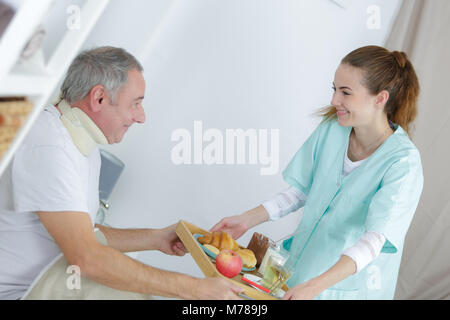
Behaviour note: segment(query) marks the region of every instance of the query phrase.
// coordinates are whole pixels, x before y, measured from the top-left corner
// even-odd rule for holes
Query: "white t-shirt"
[[[348,157],[348,148],[347,146],[347,151],[345,154],[343,170],[342,174],[344,177],[351,173],[352,171],[358,167],[364,162],[368,159],[367,158],[362,160],[356,161],[355,162],[351,161]]]
[[[60,113],[54,106],[50,105],[43,110],[15,155],[9,166],[0,179],[0,299],[18,299],[24,294],[39,272],[62,252],[46,230],[36,213],[38,211],[72,211],[87,212],[91,218],[93,227],[99,204],[99,181],[101,160],[98,147],[87,157],[83,156],[74,145],[68,132],[60,120]]]

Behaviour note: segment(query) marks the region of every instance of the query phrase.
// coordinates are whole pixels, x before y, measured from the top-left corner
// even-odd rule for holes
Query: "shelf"
[[[0,54],[2,63],[0,65],[0,79],[3,79],[10,71],[16,63],[23,49],[37,27],[45,15],[49,10],[54,0],[28,0],[21,4],[0,40]]]
[[[0,96],[35,96],[40,95],[44,92],[48,92],[52,83],[52,77],[44,75],[15,74],[11,74],[2,80],[0,80]]]
[[[19,8],[0,41],[0,88],[0,96],[24,96],[33,101],[34,106],[25,123],[16,135],[9,148],[0,160],[0,177],[8,166],[16,151],[31,128],[45,105],[49,103],[52,94],[56,91],[56,87],[98,20],[110,0],[87,0],[82,7],[80,13],[83,18],[83,22],[80,29],[72,30],[67,30],[65,34],[50,59],[47,65],[39,67],[29,72],[17,67],[17,62],[22,50],[35,29],[43,20],[54,2],[53,0],[26,0]]]

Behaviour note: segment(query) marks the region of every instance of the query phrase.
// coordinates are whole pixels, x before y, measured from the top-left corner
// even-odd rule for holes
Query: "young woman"
[[[304,206],[303,217],[298,227],[300,232],[283,243],[283,247],[294,257],[295,271],[287,283],[290,288],[283,299],[393,299],[405,237],[419,201],[423,187],[423,173],[419,151],[409,138],[410,125],[416,116],[419,84],[414,68],[405,53],[374,46],[366,46],[353,51],[343,58],[335,74],[333,85],[334,94],[330,106],[318,112],[324,119],[297,152],[283,173],[283,177],[290,187],[259,206],[240,215],[225,218],[213,227],[212,231],[224,230],[237,238],[251,228],[267,220],[275,220]]]

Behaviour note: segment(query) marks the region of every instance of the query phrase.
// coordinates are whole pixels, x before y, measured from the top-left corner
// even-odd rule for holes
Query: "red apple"
[[[231,250],[223,250],[216,256],[216,267],[219,272],[223,275],[229,278],[233,278],[239,274],[242,268],[242,260],[240,256],[235,252]]]

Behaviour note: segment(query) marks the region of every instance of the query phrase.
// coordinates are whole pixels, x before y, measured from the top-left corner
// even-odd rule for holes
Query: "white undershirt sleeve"
[[[373,231],[367,231],[354,246],[348,248],[343,251],[342,254],[347,256],[354,260],[357,268],[356,273],[360,271],[376,258],[380,253],[386,239],[383,235],[377,232]]]
[[[262,203],[264,207],[269,214],[270,220],[274,221],[290,213],[295,211],[304,206],[306,201],[307,197],[303,192],[294,187],[291,187],[277,194],[269,200]]]

